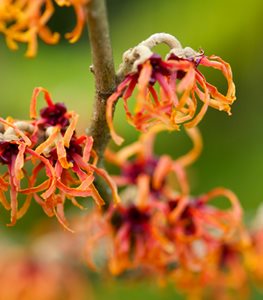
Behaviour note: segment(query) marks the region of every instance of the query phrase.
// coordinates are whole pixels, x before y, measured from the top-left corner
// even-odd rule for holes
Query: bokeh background
[[[237,99],[232,108],[232,116],[214,110],[210,108],[200,126],[203,136],[205,148],[199,160],[189,170],[193,194],[205,192],[217,186],[222,186],[232,189],[238,196],[244,208],[246,218],[249,222],[263,198],[263,123],[262,119],[263,101],[262,93],[263,47],[263,1],[259,0],[244,1],[232,0],[197,1],[193,0],[134,0],[130,1],[116,0],[108,0],[109,16],[113,49],[116,67],[120,64],[123,52],[155,32],[167,32],[176,36],[184,46],[190,46],[195,49],[203,48],[207,55],[215,54],[220,56],[231,64],[237,91]],[[33,87],[42,86],[48,89],[56,101],[65,102],[67,106],[80,114],[79,130],[82,131],[88,126],[91,114],[94,90],[92,75],[89,71],[91,60],[87,31],[85,31],[80,41],[72,46],[63,40],[58,46],[48,46],[40,43],[37,57],[29,60],[24,57],[25,46],[21,46],[19,51],[12,52],[7,48],[3,37],[0,38],[0,60],[1,64],[0,79],[0,97],[1,117],[10,116],[21,119],[28,117],[29,105]],[[124,299],[178,299],[172,286],[159,290],[153,283],[136,282],[128,283],[119,280],[111,281],[94,279],[97,299],[119,300]],[[0,232],[22,243],[28,243],[28,236],[43,216],[39,208],[35,204],[15,228],[4,228],[9,219],[0,206]],[[168,153],[175,157],[192,147],[183,131],[162,135],[157,141],[157,152]],[[53,29],[62,32],[70,31],[74,23],[74,16],[70,9],[60,9],[51,21]],[[115,124],[128,143],[136,139],[137,133],[125,121],[120,104],[115,117]],[[207,75],[222,91],[227,87],[224,78],[218,75],[215,70]],[[168,49],[164,47],[157,47],[157,51],[164,56]],[[253,299],[262,299],[261,296],[254,294]]]

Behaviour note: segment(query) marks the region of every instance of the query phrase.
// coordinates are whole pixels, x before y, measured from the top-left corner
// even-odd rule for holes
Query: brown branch
[[[93,136],[94,140],[94,149],[99,157],[99,163],[102,163],[104,151],[110,139],[109,129],[106,120],[106,104],[108,97],[112,94],[116,87],[116,79],[110,39],[105,0],[90,0],[87,13],[89,37],[91,46],[93,64],[92,69],[94,73],[95,79],[96,94],[95,97],[93,113],[90,127],[88,131],[89,135]]]
[[[90,43],[91,47],[93,64],[92,67],[92,72],[95,78],[95,86],[96,90],[94,103],[94,107],[90,126],[87,133],[92,136],[94,140],[94,144],[93,147],[99,157],[98,165],[103,168],[103,158],[105,149],[110,139],[110,134],[106,119],[106,108],[107,100],[114,91],[116,87],[116,79],[110,39],[105,0],[90,0],[88,4],[87,19]],[[96,177],[96,186],[106,203],[103,209],[107,210],[112,197],[111,193],[106,183],[100,177]]]

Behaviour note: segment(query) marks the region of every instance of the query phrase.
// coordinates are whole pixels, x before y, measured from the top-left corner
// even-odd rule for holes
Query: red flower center
[[[62,103],[56,103],[56,104],[41,109],[40,111],[40,115],[44,121],[44,124],[48,126],[54,126],[59,125],[63,128],[69,125],[69,121],[67,117],[64,115],[67,113],[67,109],[65,105]]]
[[[17,155],[19,151],[18,148],[18,144],[14,144],[6,141],[1,141],[0,144],[0,163],[10,165],[12,161],[12,157]]]
[[[143,232],[148,223],[150,219],[150,214],[147,212],[139,210],[135,205],[132,205],[126,209],[124,210],[126,211],[115,211],[112,216],[111,218],[111,222],[114,227],[115,227],[117,231],[122,225],[127,224],[129,225],[129,228],[132,233],[139,233]]]
[[[128,178],[130,182],[136,184],[137,179],[139,175],[144,174],[146,174],[152,176],[153,173],[158,163],[158,159],[154,158],[150,158],[146,160],[137,161],[139,160],[137,160],[132,162],[126,165],[122,170],[122,175],[127,178]]]

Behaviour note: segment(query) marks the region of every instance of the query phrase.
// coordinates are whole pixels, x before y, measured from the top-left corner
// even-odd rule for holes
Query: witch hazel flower
[[[138,197],[138,191],[136,187],[126,187],[121,194],[122,203],[116,206],[110,205],[109,209],[103,214],[97,211],[93,212],[80,227],[84,227],[81,232],[85,234],[86,241],[85,252],[85,257],[88,264],[91,268],[97,270],[101,264],[97,257],[101,245],[104,245],[103,256],[103,261],[107,262],[103,267],[110,271],[114,275],[119,275],[126,272],[139,270],[146,274],[153,273],[157,274],[163,270],[173,259],[174,248],[171,242],[166,238],[164,229],[165,221],[165,214],[163,213],[165,206],[160,202],[156,201],[152,201],[148,198],[147,203],[143,197]]]
[[[115,202],[119,202],[119,198],[116,185],[105,170],[97,167],[97,156],[93,149],[93,137],[84,135],[78,137],[75,130],[77,124],[78,116],[75,112],[69,112],[63,103],[54,103],[50,95],[46,89],[42,88],[36,88],[33,93],[30,111],[30,116],[34,119],[32,123],[35,129],[32,135],[35,144],[34,151],[40,160],[32,159],[35,164],[30,180],[34,186],[40,174],[41,170],[45,169],[47,178],[44,181],[33,188],[27,188],[20,191],[23,194],[29,195],[33,194],[34,199],[42,206],[47,215],[51,216],[55,215],[61,224],[68,229],[66,219],[64,213],[64,205],[67,198],[76,206],[83,208],[76,199],[76,197],[92,197],[99,206],[104,205],[104,201],[97,190],[94,184],[95,174],[101,177],[105,180],[112,192],[112,197]],[[47,106],[40,110],[40,116],[38,117],[36,108],[38,94],[43,92]],[[46,170],[46,166],[42,160],[47,161],[52,171]]]
[[[79,38],[82,32],[84,26],[86,14],[86,5],[90,0],[27,0],[23,1],[17,0],[13,1],[7,0],[3,0],[0,4],[0,32],[5,35],[7,44],[10,49],[15,50],[18,48],[18,43],[27,43],[28,47],[26,53],[26,57],[32,57],[36,55],[38,44],[38,37],[48,44],[56,44],[59,40],[60,37],[58,32],[53,33],[49,27],[48,23],[53,15],[55,10],[55,3],[61,6],[73,6],[76,15],[77,23],[72,32],[66,34],[66,38],[72,43],[76,42]]]
[[[223,188],[216,188],[206,194],[196,197],[188,196],[183,195],[172,199],[167,199],[167,217],[168,223],[167,230],[167,234],[177,250],[178,263],[180,267],[195,272],[201,272],[211,258],[222,244],[227,243],[240,233],[243,232],[242,217],[242,210],[237,197],[234,193],[227,189]],[[219,197],[225,197],[229,202],[231,206],[227,209],[221,209],[209,202]]]
[[[219,57],[214,55],[209,57],[205,56],[203,51],[197,52],[189,47],[183,48],[177,39],[168,34],[160,33],[152,36],[135,47],[124,53],[123,60],[118,72],[118,77],[121,81],[116,90],[109,98],[107,104],[107,120],[113,140],[118,144],[121,144],[123,140],[115,131],[113,124],[113,109],[116,102],[121,97],[123,101],[127,119],[137,130],[144,132],[157,126],[162,126],[169,130],[179,130],[181,124],[183,124],[188,128],[194,127],[201,121],[209,106],[221,110],[225,111],[230,115],[230,107],[235,99],[235,86],[233,82],[231,69],[229,65]],[[199,66],[211,67],[220,71],[227,80],[228,86],[227,91],[225,95],[218,91],[216,87],[209,83],[199,69]],[[172,49],[164,60],[157,54],[152,52],[152,48],[161,43],[165,43]],[[138,91],[135,97],[134,109],[129,108],[136,86]],[[203,103],[199,111],[198,99]]]
[[[240,220],[239,224],[233,225],[231,234],[226,235],[213,235],[214,242],[210,239],[206,239],[206,244],[211,243],[210,247],[201,246],[199,240],[199,245],[195,245],[195,251],[201,253],[203,258],[203,264],[201,268],[195,269],[185,265],[181,268],[172,272],[171,277],[178,289],[185,293],[189,299],[234,299],[238,292],[242,294],[242,299],[250,299],[250,293],[249,289],[251,278],[250,270],[247,266],[247,258],[253,248],[252,240],[249,233]],[[229,197],[230,201],[234,200],[233,205],[236,197],[231,191],[222,188],[213,190],[214,196],[223,195]],[[218,214],[218,221],[223,222],[224,212],[220,217]],[[257,264],[260,265],[260,260],[257,260]],[[214,232],[210,230],[210,236]],[[217,208],[218,212],[223,211]],[[234,209],[235,204],[232,208]]]
[[[207,260],[206,266],[198,272],[183,268],[175,270],[172,275],[172,280],[175,284],[177,289],[184,293],[187,299],[235,299],[237,294],[240,294],[241,299],[250,299],[250,276],[245,265],[245,261],[244,257],[246,256],[247,248],[242,242],[242,240],[237,240],[233,239],[221,244],[213,251],[213,253]]]
[[[55,1],[58,5],[63,7],[64,6],[68,7],[72,6],[74,10],[76,17],[76,25],[72,32],[66,33],[65,37],[69,40],[70,43],[75,43],[80,37],[84,27],[86,19],[86,14],[87,4],[91,1],[89,0],[55,0]]]
[[[185,130],[190,138],[193,144],[193,148],[189,152],[174,160],[169,155],[156,155],[154,152],[154,145],[156,138],[157,132],[151,131],[140,136],[139,140],[132,144],[122,148],[122,149],[115,153],[108,148],[105,153],[106,160],[120,168],[120,175],[113,175],[112,177],[119,187],[130,185],[131,186],[137,186],[139,191],[138,194],[143,194],[145,199],[149,197],[153,194],[165,195],[165,197],[169,197],[174,194],[174,188],[169,183],[169,176],[173,177],[173,180],[177,181],[177,189],[183,194],[188,194],[189,190],[189,186],[187,180],[186,181],[185,167],[193,163],[197,159],[201,152],[202,148],[202,139],[198,128],[193,128]]]
[[[39,36],[45,43],[54,44],[58,42],[59,38],[58,33],[52,33],[47,24],[54,12],[54,7],[51,0],[35,0],[17,1],[3,0],[0,5],[0,31],[5,35],[7,44],[10,49],[16,50],[18,47],[18,42],[27,43],[28,45],[26,56],[31,57],[35,55],[37,50],[37,40]]]
[[[98,157],[93,149],[93,137],[85,135],[78,136],[75,130],[77,124],[78,116],[75,112],[69,112],[63,103],[54,103],[48,91],[42,88],[36,88],[33,93],[30,110],[31,121],[19,121],[9,118],[5,120],[0,117],[0,163],[8,169],[0,176],[0,201],[7,210],[11,210],[11,221],[9,225],[14,225],[17,219],[21,218],[27,211],[33,198],[40,205],[48,216],[56,216],[58,220],[65,228],[69,230],[64,212],[64,205],[67,200],[71,201],[73,205],[83,208],[78,202],[77,198],[92,197],[100,208],[105,203],[94,184],[95,175],[101,177],[112,192],[112,198],[115,202],[119,202],[119,198],[116,185],[105,170],[97,167]],[[38,94],[43,92],[47,106],[41,109],[39,117],[36,110]]]

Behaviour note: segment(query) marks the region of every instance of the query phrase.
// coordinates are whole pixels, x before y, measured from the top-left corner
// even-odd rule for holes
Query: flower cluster
[[[242,218],[242,210],[236,197],[231,191],[223,188],[217,188],[203,195],[192,197],[190,193],[185,167],[197,157],[200,136],[194,128],[196,135],[192,134],[194,147],[190,152],[175,160],[168,156],[160,156],[154,155],[153,146],[155,136],[152,132],[142,135],[139,141],[115,153],[108,150],[105,157],[120,168],[120,175],[113,176],[118,186],[122,188],[120,195],[122,200],[121,204],[117,206],[111,206],[106,213],[95,212],[93,217],[88,219],[86,231],[88,236],[86,252],[88,262],[93,268],[96,260],[96,249],[107,236],[107,251],[108,267],[112,274],[118,275],[124,272],[140,270],[145,273],[154,274],[160,277],[167,276],[174,279],[179,276],[180,272],[192,274],[201,274],[207,268],[207,264],[214,260],[223,245],[231,242],[237,239],[241,243],[243,239]],[[212,204],[212,199],[223,196],[229,200],[230,206],[226,209],[221,209]]]
[[[77,24],[72,32],[66,34],[66,38],[72,43],[78,40],[83,29],[85,21],[85,6],[90,0],[28,0],[24,1],[18,0],[3,0],[0,4],[0,32],[5,35],[7,44],[10,49],[16,50],[18,47],[17,42],[28,43],[28,48],[25,56],[31,57],[35,56],[37,49],[37,43],[38,37],[48,44],[56,44],[59,39],[59,34],[50,30],[48,23],[55,11],[55,4],[62,6],[73,6],[77,20]]]
[[[113,124],[113,110],[118,99],[122,97],[127,119],[141,134],[138,140],[116,152],[106,149],[105,158],[118,169],[119,173],[111,176],[120,190],[121,203],[117,205],[110,204],[105,211],[94,210],[79,226],[86,237],[86,259],[90,267],[96,270],[102,266],[112,274],[119,276],[128,272],[134,275],[139,274],[157,278],[163,282],[171,281],[191,299],[234,299],[239,292],[241,300],[249,297],[249,287],[251,278],[260,285],[263,279],[262,261],[263,257],[262,228],[252,231],[246,229],[242,220],[243,212],[238,199],[232,191],[219,187],[199,196],[192,196],[186,170],[198,157],[202,149],[202,140],[196,125],[201,121],[209,106],[230,113],[231,106],[235,99],[235,89],[230,65],[217,56],[206,57],[202,51],[197,52],[188,47],[183,48],[175,38],[165,34],[157,34],[125,53],[117,78],[121,79],[116,91],[108,98],[106,116],[112,138],[117,144],[121,144],[123,140],[115,131]],[[180,125],[184,123],[185,131],[193,142],[193,148],[186,154],[176,159],[166,155],[156,155],[154,149],[156,135],[163,130],[178,130]],[[216,87],[209,83],[199,69],[200,65],[220,70],[227,81],[227,89],[224,95]],[[167,43],[171,50],[165,59],[151,52],[151,48],[162,42]],[[136,88],[135,105],[131,110],[130,101]],[[222,198],[226,199],[227,205],[222,205]],[[215,204],[214,199],[220,199]]]
[[[244,300],[249,298],[251,279],[260,287],[263,279],[262,264],[263,254],[262,239],[262,212],[257,218],[261,225],[249,232],[244,226],[242,219],[243,212],[236,195],[230,190],[220,187],[198,196],[191,196],[185,168],[197,158],[200,152],[201,139],[196,128],[188,129],[189,136],[193,138],[193,149],[186,154],[174,160],[167,155],[161,156],[155,155],[153,149],[156,134],[152,132],[141,135],[139,140],[115,153],[110,150],[105,151],[107,160],[118,167],[120,174],[112,176],[121,190],[120,194],[122,201],[118,206],[111,205],[106,212],[95,211],[89,215],[85,221],[81,220],[79,226],[86,237],[86,259],[90,267],[97,271],[99,267],[107,268],[112,275],[137,274],[156,278],[162,282],[171,282],[190,299],[234,299],[237,293],[241,293]],[[228,204],[226,208],[220,208],[221,197],[227,198]]]
[[[229,113],[235,98],[235,87],[230,66],[218,56],[205,56],[203,51],[197,52],[188,47],[184,48],[174,37],[166,34],[156,34],[125,53],[117,77],[120,83],[115,91],[107,100],[106,116],[96,115],[98,119],[106,117],[112,138],[119,145],[123,140],[115,131],[113,124],[113,110],[118,99],[122,97],[127,119],[141,134],[137,141],[115,152],[109,149],[105,151],[105,160],[119,170],[111,177],[104,169],[97,167],[101,161],[93,149],[93,137],[86,135],[76,135],[78,116],[74,111],[68,111],[64,103],[54,103],[46,89],[38,88],[34,89],[30,109],[30,121],[21,121],[10,118],[0,120],[0,162],[6,170],[0,177],[0,201],[5,208],[11,211],[11,226],[25,214],[33,198],[40,205],[48,216],[56,216],[59,222],[69,230],[63,207],[68,199],[76,207],[83,208],[78,198],[92,197],[97,205],[87,217],[87,221],[77,225],[78,229],[84,233],[86,241],[85,253],[88,264],[96,270],[103,260],[104,266],[111,274],[120,275],[127,272],[147,275],[171,281],[191,299],[231,299],[231,293],[242,292],[242,297],[248,295],[249,277],[260,283],[263,279],[262,261],[263,257],[262,228],[250,232],[245,229],[242,218],[243,213],[238,199],[232,191],[219,187],[201,195],[192,196],[186,168],[196,161],[203,147],[201,136],[197,127],[209,107]],[[6,34],[9,45],[14,48],[17,41],[29,42],[29,56],[35,53],[37,35],[49,42],[56,42],[58,36],[49,31],[47,23],[53,12],[52,0],[37,1],[5,1],[0,4],[0,30]],[[181,124],[194,145],[189,152],[177,158],[166,155],[157,155],[154,150],[155,139],[161,130],[178,131]],[[59,5],[73,5],[78,17],[76,29],[67,37],[74,42],[82,30],[84,19],[84,5],[89,1],[53,0]],[[227,82],[226,92],[222,93],[208,81],[200,70],[202,66],[220,70]],[[112,202],[107,202],[104,210],[98,209],[105,203],[95,185],[95,176],[101,177],[111,191]],[[171,49],[165,59],[150,50],[159,43],[166,43]],[[47,104],[37,114],[37,100],[41,92]],[[135,92],[135,107],[131,109],[130,100]],[[227,205],[223,206],[221,198],[225,198]]]
[[[235,87],[232,78],[232,73],[229,64],[224,61],[219,57],[214,55],[208,57],[204,55],[203,51],[197,52],[188,47],[183,49],[180,44],[175,43],[164,61],[158,54],[152,53],[147,42],[143,42],[136,47],[128,51],[124,54],[123,63],[120,68],[121,75],[125,75],[123,80],[108,100],[107,113],[107,118],[112,137],[117,144],[121,144],[123,140],[114,130],[112,116],[114,104],[122,96],[128,122],[134,126],[137,130],[144,132],[151,128],[162,126],[169,130],[178,130],[180,125],[183,124],[188,128],[194,127],[201,121],[209,106],[219,110],[223,110],[230,114],[230,105],[235,101]],[[209,83],[199,69],[199,66],[211,67],[220,71],[226,79],[228,84],[226,95],[220,93],[216,87]],[[133,111],[128,105],[136,86],[138,90]],[[199,111],[199,99],[203,104]],[[174,38],[169,36],[172,42]]]
[[[75,131],[78,115],[74,112],[69,112],[63,103],[53,103],[48,91],[42,88],[36,88],[33,93],[30,111],[31,121],[17,121],[10,118],[6,120],[0,119],[1,126],[0,145],[0,161],[7,169],[1,176],[0,200],[6,209],[11,209],[11,221],[10,225],[14,225],[17,219],[22,217],[29,207],[32,197],[41,205],[47,215],[51,216],[55,215],[63,226],[68,227],[64,214],[64,205],[67,198],[75,205],[82,208],[75,197],[92,197],[99,206],[105,203],[94,185],[94,174],[100,175],[107,183],[112,191],[113,199],[118,202],[117,189],[113,181],[104,170],[97,167],[97,154],[92,150],[93,142],[92,137],[86,135],[78,136]],[[40,92],[44,93],[47,106],[41,109],[39,117],[36,110],[37,98]],[[24,204],[20,206],[21,201],[18,196],[25,195]],[[5,195],[10,192],[10,203]]]

